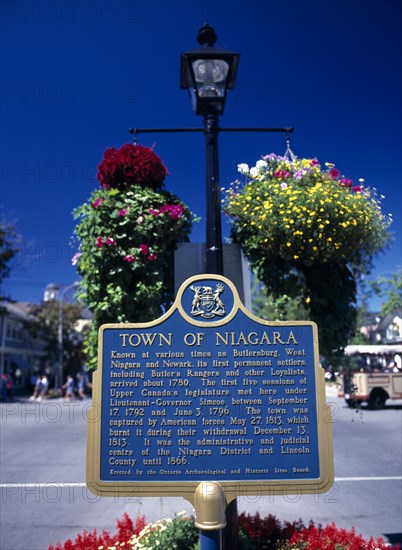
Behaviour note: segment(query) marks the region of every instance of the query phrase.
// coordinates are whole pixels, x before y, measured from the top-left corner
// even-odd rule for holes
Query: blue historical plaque
[[[99,365],[94,377],[93,405],[88,424],[87,483],[92,492],[103,495],[181,495],[190,499],[200,481],[219,482],[230,500],[242,492],[262,494],[321,492],[328,490],[333,482],[331,415],[325,402],[324,375],[319,363],[316,325],[311,322],[271,322],[254,317],[242,304],[232,283],[220,275],[203,275],[190,278],[182,285],[172,308],[158,320],[143,324],[108,324],[101,327],[99,333]]]

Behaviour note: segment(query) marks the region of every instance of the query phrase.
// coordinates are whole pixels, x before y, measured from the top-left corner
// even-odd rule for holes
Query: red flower
[[[100,183],[101,188],[107,189],[111,187],[122,190],[131,185],[140,185],[144,187],[150,187],[157,191],[162,189],[167,170],[158,156],[149,148],[139,145],[125,144],[119,149],[113,148],[109,148],[105,151],[103,160],[98,167],[97,179]]]
[[[175,220],[179,219],[181,216],[183,212],[184,208],[182,204],[175,205],[171,205],[167,204],[160,208],[160,213],[169,213],[170,217]]]
[[[96,246],[100,248],[103,247],[104,244],[103,239],[100,235],[98,238],[97,236],[96,242]]]
[[[352,188],[352,191],[355,192],[361,192],[363,188],[360,186],[356,186]]]
[[[118,212],[118,216],[124,216],[122,217],[126,216],[129,210],[129,208],[125,208],[127,209],[120,209]]]
[[[330,171],[330,173],[333,179],[337,179],[339,177],[340,173],[340,171],[335,168],[332,168]]]
[[[110,246],[116,246],[117,244],[116,240],[110,237],[107,237],[105,241],[105,245],[106,244]]]
[[[139,248],[141,253],[145,254],[146,256],[149,252],[149,249],[147,245],[145,244],[140,244]]]
[[[147,211],[150,213],[150,214],[155,216],[159,216],[160,212],[161,211],[151,208]]]
[[[130,255],[127,255],[123,258],[125,262],[131,263],[135,261],[135,257],[133,255],[129,254]]]
[[[157,258],[155,254],[149,254],[148,258],[146,258],[150,261],[153,261],[157,259],[155,258]]]

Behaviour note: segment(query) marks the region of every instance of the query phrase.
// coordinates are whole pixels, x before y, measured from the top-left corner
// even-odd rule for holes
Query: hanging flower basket
[[[253,257],[263,256],[265,260],[285,262],[290,266],[343,263],[358,265],[366,264],[376,252],[380,251],[389,239],[388,228],[392,220],[381,213],[380,201],[374,190],[364,186],[362,180],[356,185],[349,179],[341,175],[333,164],[326,163],[324,170],[316,159],[290,159],[272,154],[262,157],[251,170],[245,163],[238,166],[239,172],[246,177],[245,186],[236,181],[226,193],[225,210],[231,221],[233,239],[241,244],[247,254]]]
[[[157,318],[171,305],[173,298],[174,250],[180,242],[188,242],[194,218],[187,206],[174,194],[162,187],[167,170],[157,155],[147,147],[127,144],[119,149],[107,149],[97,175],[102,188],[93,192],[86,203],[74,210],[78,222],[75,232],[79,247],[72,260],[82,278],[81,285],[81,296],[94,317],[86,343],[89,368],[96,367],[97,357],[97,330],[100,325],[110,322],[143,322]]]
[[[163,187],[165,177],[168,173],[160,158],[150,148],[139,145],[125,144],[119,149],[113,148],[109,148],[105,151],[103,160],[98,167],[97,179],[99,180],[102,189],[116,188],[123,190],[128,188],[133,185],[139,185],[143,187],[149,187],[156,191],[160,191]]]
[[[305,309],[306,318],[316,322],[319,327],[320,353],[333,360],[342,356],[342,351],[354,329],[356,317],[356,274],[368,271],[373,256],[384,248],[390,237],[388,230],[392,219],[383,215],[375,190],[364,186],[362,179],[357,186],[348,178],[341,175],[334,165],[327,163],[323,169],[316,159],[297,159],[293,155],[282,157],[272,154],[262,157],[252,169],[241,163],[238,168],[246,181],[242,185],[238,180],[226,191],[225,210],[230,219],[232,239],[239,243],[259,279],[264,283],[267,293],[276,300],[285,297],[300,301]]]

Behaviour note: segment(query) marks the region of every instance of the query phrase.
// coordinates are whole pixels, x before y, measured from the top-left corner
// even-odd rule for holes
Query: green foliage
[[[130,541],[133,550],[139,549],[148,550],[152,550],[156,548],[160,548],[164,550],[199,550],[199,532],[194,523],[194,519],[178,515],[172,519],[168,518],[146,526],[137,537],[133,537],[132,541]]]
[[[395,313],[402,309],[402,272],[400,270],[391,275],[378,277],[375,281],[371,282],[370,285],[374,292],[380,297],[384,299],[384,301],[381,306],[381,313],[384,315]]]
[[[17,235],[16,228],[11,224],[0,222],[0,283],[5,278],[9,276],[10,270],[10,262],[15,256],[19,250],[17,242]]]
[[[276,304],[285,296],[291,300],[297,300],[306,313],[306,318],[316,322],[319,328],[320,352],[334,363],[354,331],[356,316],[356,276],[369,270],[373,256],[384,248],[390,239],[388,231],[391,219],[383,216],[375,190],[360,185],[355,186],[329,163],[324,171],[315,159],[289,160],[272,154],[257,162],[256,166],[250,169],[247,165],[239,165],[239,171],[249,179],[243,187],[237,181],[227,192],[225,208],[231,222],[231,233],[234,241],[240,243],[245,254],[258,277],[265,284],[268,294]]]
[[[94,319],[86,347],[88,354],[88,366],[96,367],[97,332],[100,325],[113,322],[145,322],[158,318],[171,304],[173,299],[174,251],[178,243],[187,241],[192,225],[192,216],[187,207],[183,205],[175,195],[167,191],[155,192],[151,188],[132,185],[128,190],[106,189],[95,191],[87,202],[75,210],[75,218],[80,220],[75,230],[80,243],[78,255],[78,271],[82,278],[80,296],[94,314]]]
[[[308,318],[308,313],[304,305],[301,297],[296,298],[296,299],[286,295],[283,295],[275,299],[267,293],[265,286],[257,280],[254,283],[251,290],[252,300],[252,310],[254,314],[263,319],[276,321],[295,320],[304,320]]]

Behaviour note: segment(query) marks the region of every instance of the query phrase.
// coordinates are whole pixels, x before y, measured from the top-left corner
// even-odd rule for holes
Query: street
[[[85,487],[86,420],[91,401],[87,400],[67,402],[61,400],[33,402],[0,403],[1,426],[0,441],[0,478],[2,494],[0,522],[0,550],[46,550],[48,545],[71,538],[84,530],[105,529],[114,532],[116,519],[120,519],[125,511],[134,519],[137,515],[145,515],[147,520],[152,521],[183,511],[192,512],[192,505],[181,498],[159,498],[95,497]],[[329,492],[319,495],[288,495],[271,497],[245,494],[238,497],[238,511],[250,513],[259,512],[262,517],[271,514],[283,520],[293,521],[301,518],[307,525],[310,520],[325,525],[334,521],[338,527],[349,529],[353,527],[366,538],[383,536],[389,543],[402,542],[401,497],[401,467],[402,401],[388,401],[385,410],[371,411],[364,407],[358,411],[347,408],[344,401],[333,394],[326,395],[332,410],[335,469],[335,484]]]

